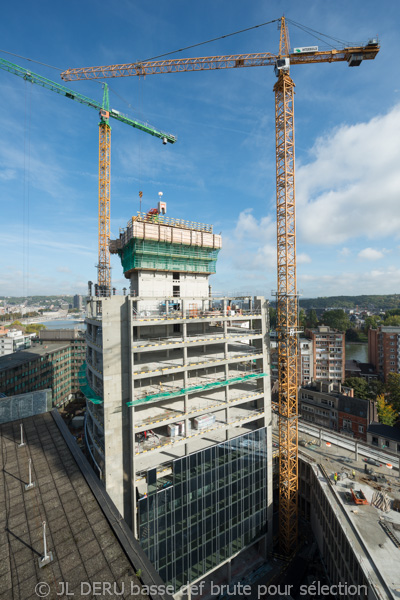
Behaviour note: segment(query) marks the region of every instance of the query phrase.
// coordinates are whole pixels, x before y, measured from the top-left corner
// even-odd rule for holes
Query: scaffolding
[[[87,400],[94,404],[103,404],[103,399],[95,393],[89,384],[86,374],[86,362],[83,362],[81,366],[78,374],[79,386],[81,391]]]
[[[150,269],[181,272],[210,274],[216,272],[216,263],[219,249],[207,248],[203,247],[172,243],[131,238],[125,246],[117,252],[121,259],[121,261],[124,273],[137,269]]]

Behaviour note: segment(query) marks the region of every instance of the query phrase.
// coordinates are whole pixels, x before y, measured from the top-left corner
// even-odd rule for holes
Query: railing
[[[226,315],[223,310],[203,310],[196,308],[188,309],[184,311],[180,310],[174,310],[171,306],[171,310],[167,313],[164,307],[161,308],[144,310],[137,312],[136,309],[133,313],[133,318],[143,320],[146,318],[149,320],[186,319],[200,318],[201,319],[219,319],[228,317],[229,318],[239,318],[257,316],[261,314],[261,310],[245,310],[231,311],[233,310],[226,311]]]

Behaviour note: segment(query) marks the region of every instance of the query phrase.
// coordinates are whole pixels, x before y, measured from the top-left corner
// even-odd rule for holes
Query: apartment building
[[[340,384],[327,384],[323,382],[316,383],[301,387],[299,391],[299,412],[304,420],[322,427],[362,440],[367,441],[367,430],[370,423],[377,419],[376,404],[371,400],[355,398],[353,390],[344,387]]]
[[[108,492],[164,581],[172,585],[177,593],[184,584],[197,581],[251,548],[265,557],[272,544],[272,454],[269,351],[268,346],[268,306],[264,298],[220,298],[215,302],[209,295],[209,275],[215,272],[217,255],[222,242],[209,225],[159,217],[156,223],[139,214],[109,247],[121,257],[125,276],[130,280],[130,295],[105,298],[90,297],[87,307],[87,363],[81,374],[81,388],[87,399],[86,440],[93,465],[104,482]]]
[[[307,385],[314,380],[314,368],[313,345],[312,340],[309,339],[299,338],[298,347],[298,381],[300,385]]]
[[[381,326],[377,329],[369,329],[368,334],[368,359],[375,369],[381,378],[385,381],[390,373],[400,373],[400,327],[392,326]]]
[[[313,377],[315,381],[334,382],[342,382],[345,378],[345,334],[341,332],[334,330],[327,326],[319,326],[318,328],[306,330],[306,337],[312,341],[313,361]]]

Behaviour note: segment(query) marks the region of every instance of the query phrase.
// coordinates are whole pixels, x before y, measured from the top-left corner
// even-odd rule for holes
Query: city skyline
[[[280,18],[283,13],[292,20],[349,43],[365,42],[378,34],[381,48],[377,58],[353,69],[342,63],[293,67],[291,74],[295,83],[296,173],[298,289],[303,297],[397,292],[400,286],[399,239],[400,212],[398,208],[400,104],[394,76],[399,7],[393,4],[390,9],[367,0],[361,12],[341,1],[321,10],[317,0],[287,8],[283,2],[245,6],[235,0],[228,11],[207,1],[197,8],[175,0],[166,5],[122,2],[105,13],[106,3],[73,3],[62,7],[43,1],[41,11],[25,4],[22,18],[17,5],[5,7],[3,50],[55,66],[58,70],[1,52],[1,57],[60,83],[59,72],[67,68],[142,60]],[[139,208],[139,190],[143,191],[142,210],[155,207],[162,190],[169,216],[209,223],[224,237],[217,272],[210,280],[215,292],[253,292],[269,297],[276,288],[275,152],[273,85],[276,81],[271,67],[109,80],[111,107],[179,137],[173,147],[118,123],[112,124],[111,234],[114,238]],[[97,247],[97,207],[98,115],[93,111],[0,70],[0,84],[6,117],[0,144],[0,182],[3,232],[1,237],[0,288],[1,295],[85,294],[88,280],[96,281]],[[278,50],[279,34],[275,23],[172,55],[178,57]],[[100,102],[103,95],[100,81],[64,84]],[[289,24],[291,46],[322,45],[322,41]],[[113,286],[127,287],[117,257],[112,257]]]

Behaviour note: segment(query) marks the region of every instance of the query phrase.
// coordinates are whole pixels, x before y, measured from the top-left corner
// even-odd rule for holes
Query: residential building
[[[375,369],[384,382],[390,373],[400,373],[400,327],[392,326],[381,326],[376,329],[369,329],[368,334],[368,359]]]
[[[299,338],[298,347],[298,383],[301,385],[307,385],[314,380],[314,369],[313,346],[312,340],[309,339]]]
[[[321,381],[310,385],[301,387],[299,393],[299,412],[304,420],[324,428],[331,429],[358,439],[367,441],[367,429],[370,423],[377,418],[376,407],[373,401],[354,397],[353,390],[344,387],[340,384],[326,384]]]
[[[241,557],[252,549],[265,557],[272,546],[272,447],[268,341],[268,305],[262,297],[242,299],[220,298],[215,304],[209,294],[209,275],[215,272],[221,238],[207,225],[163,218],[149,222],[145,215],[138,215],[109,247],[120,255],[125,275],[130,281],[130,294],[126,296],[90,297],[87,306],[87,366],[81,377],[83,391],[87,399],[86,440],[93,464],[114,502],[164,581],[172,585],[177,593],[184,584],[200,579],[224,565],[226,569],[237,554]]]
[[[338,383],[344,381],[345,375],[345,334],[341,332],[334,330],[327,326],[320,326],[316,329],[310,329],[306,330],[306,337],[312,340],[313,348],[313,372],[315,381],[334,382]]]
[[[79,391],[78,373],[85,356],[85,340],[83,335],[71,341],[49,342],[36,344],[31,348],[0,357],[0,391],[8,396],[51,388],[53,395],[53,406],[59,406],[71,399],[73,395]]]
[[[6,332],[0,335],[0,356],[11,354],[19,350],[29,348],[31,345],[31,338],[35,336],[35,334],[23,334],[20,330],[16,329],[11,329],[4,331]]]
[[[391,450],[400,454],[400,428],[386,425],[376,422],[374,422],[369,425],[367,433],[367,439],[369,443],[380,448],[386,448]]]

